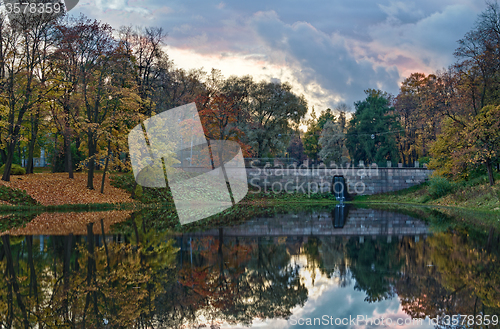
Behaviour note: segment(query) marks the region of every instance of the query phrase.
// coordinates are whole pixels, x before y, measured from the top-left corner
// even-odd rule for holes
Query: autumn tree
[[[108,135],[108,139],[113,138],[110,134],[113,129],[117,129],[118,119],[117,112],[127,99],[131,100],[134,104],[125,105],[126,108],[134,108],[141,103],[134,101],[134,84],[124,76],[131,70],[124,49],[112,36],[112,30],[110,26],[94,21],[83,19],[78,23],[77,47],[82,50],[79,56],[79,69],[83,107],[82,111],[84,115],[78,122],[78,127],[86,133],[87,137],[86,146],[88,150],[87,166],[88,170],[87,187],[93,190],[93,179],[96,162],[99,158],[99,144],[101,137]],[[124,127],[120,127],[120,134],[123,134]],[[133,121],[128,121],[130,127]]]
[[[427,75],[420,73],[413,73],[408,77],[402,83],[400,92],[395,101],[395,109],[399,116],[399,121],[401,126],[404,130],[404,134],[401,134],[398,141],[399,147],[399,151],[403,163],[410,165],[420,157],[426,155],[423,149],[425,146],[421,138],[424,122],[422,114],[425,110],[425,91],[428,79]]]
[[[487,9],[481,13],[473,29],[467,33],[463,38],[459,40],[459,46],[455,51],[455,55],[459,61],[455,64],[467,86],[466,92],[470,95],[471,101],[471,109],[472,113],[477,114],[485,105],[498,105],[499,101],[499,96],[497,88],[499,82],[500,56],[498,52],[500,45],[500,10],[497,2],[487,3]]]
[[[444,107],[443,115],[453,122],[445,122],[442,133],[432,147],[433,160],[430,167],[437,169],[441,174],[456,178],[467,178],[470,170],[475,169],[479,165],[484,165],[491,185],[495,184],[493,170],[498,161],[498,138],[496,133],[498,117],[496,106],[500,103],[498,91],[500,66],[500,57],[497,52],[500,45],[500,15],[498,3],[487,3],[487,8],[479,17],[472,30],[467,33],[459,42],[459,46],[454,53],[458,61],[453,67],[453,74],[449,80],[452,88],[448,88],[446,94],[451,96]]]
[[[6,128],[3,137],[7,151],[5,157],[5,167],[2,180],[9,181],[11,169],[14,158],[15,148],[21,137],[23,124],[26,120],[25,116],[43,101],[48,91],[42,87],[48,77],[37,75],[41,70],[46,68],[45,64],[49,54],[52,41],[51,32],[54,22],[51,17],[39,16],[20,15],[13,20],[8,21],[3,14],[0,18],[0,74],[1,78],[0,91],[2,95],[4,112],[2,118]],[[36,114],[37,107],[34,111],[34,119],[38,120],[40,116]],[[36,138],[34,130],[31,137]]]
[[[158,81],[161,75],[165,73],[164,71],[171,66],[165,53],[162,48],[165,44],[166,34],[162,28],[151,27],[145,28],[133,27],[129,26],[120,28],[119,33],[120,42],[125,51],[133,62],[134,75],[138,90],[143,106],[141,112],[147,116],[151,116],[155,109],[155,105],[153,101],[158,91],[159,86]]]
[[[204,90],[197,96],[196,101],[200,117],[207,139],[218,140],[226,140],[241,141],[244,134],[239,123],[248,121],[248,114],[243,107],[245,99],[248,95],[248,90],[239,86],[237,78],[233,77],[229,80],[225,79],[219,70],[213,69],[206,79]]]
[[[493,186],[495,182],[493,171],[493,163],[498,160],[500,148],[500,106],[494,106],[490,105],[483,108],[475,118],[471,127],[470,136],[472,145],[471,150],[473,154],[472,160],[484,164],[486,168],[490,185]]]
[[[216,140],[231,140],[241,143],[244,134],[238,124],[238,120],[244,115],[243,110],[238,104],[237,100],[226,94],[222,93],[215,93],[210,96],[208,100],[204,98],[209,96],[202,96],[199,99],[200,106],[199,113],[207,139]],[[245,148],[245,145],[241,145],[247,155],[249,150]]]
[[[51,113],[53,121],[55,127],[64,138],[64,159],[65,169],[68,173],[69,178],[73,178],[73,169],[71,145],[71,138],[74,132],[75,124],[79,115],[79,103],[83,101],[81,100],[78,87],[80,82],[80,59],[85,49],[79,46],[80,42],[79,37],[86,24],[84,16],[77,19],[73,18],[61,23],[56,26],[56,49],[51,59],[52,69],[55,75],[53,92],[51,96],[54,103],[51,107]],[[53,166],[57,165],[53,162]]]
[[[454,178],[467,178],[468,172],[478,165],[484,165],[487,173],[489,182],[491,186],[495,183],[493,172],[493,163],[498,160],[498,151],[500,148],[500,122],[498,119],[500,115],[500,106],[485,106],[476,117],[460,118],[455,120],[449,119],[444,123],[443,131],[431,148],[431,152],[433,159],[430,164],[430,168],[436,169],[439,174]]]

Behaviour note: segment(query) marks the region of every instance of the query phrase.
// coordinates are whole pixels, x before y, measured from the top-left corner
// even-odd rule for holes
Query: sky
[[[486,7],[485,0],[418,0],[414,1],[334,0],[216,0],[81,0],[70,13],[78,15],[80,12],[91,18],[99,19],[115,28],[125,25],[162,27],[168,34],[166,41],[166,51],[177,67],[188,69],[202,68],[208,72],[213,68],[220,69],[224,76],[251,74],[256,82],[262,80],[288,82],[292,84],[294,92],[305,96],[311,109],[313,105],[318,113],[344,102],[354,110],[354,103],[365,98],[364,89],[377,88],[397,96],[401,82],[413,72],[432,73],[445,68],[454,63],[453,53],[460,38],[472,28],[478,16]]]

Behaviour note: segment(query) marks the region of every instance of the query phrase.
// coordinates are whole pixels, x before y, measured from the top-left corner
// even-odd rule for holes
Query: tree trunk
[[[66,130],[64,135],[65,153],[65,168],[68,173],[68,178],[73,179],[74,178],[72,165],[71,146],[71,140],[70,135],[69,128],[67,125]]]
[[[3,181],[10,181],[10,177],[13,160],[15,149],[15,141],[9,141],[7,147],[7,158],[5,164],[4,172],[2,178]]]
[[[105,233],[104,222],[103,218],[102,217],[100,221],[101,225],[101,234],[103,239],[103,243],[105,248],[107,263],[106,267],[109,273],[110,267],[110,258],[107,244],[106,239]]]
[[[34,172],[34,165],[33,161],[34,155],[34,149],[36,140],[31,140],[29,141],[28,150],[28,157],[26,167],[26,174],[33,174]]]
[[[14,267],[10,245],[10,238],[7,234],[2,236],[2,241],[7,261],[6,269],[8,273],[8,277],[9,285],[12,285],[13,290],[16,295],[17,302],[22,315],[24,328],[27,329],[29,328],[29,324],[27,311],[26,307],[23,302],[23,298],[20,289]]]
[[[86,276],[87,287],[92,288],[95,268],[94,269],[95,264],[94,253],[94,246],[95,238],[93,232],[93,223],[89,223],[87,226],[87,250],[89,254],[87,260],[87,278]],[[90,304],[91,298],[91,289],[86,293],[86,299],[83,314],[83,318],[82,320],[84,329],[86,326],[86,317],[88,308]]]
[[[486,165],[488,174],[489,182],[490,186],[492,186],[496,183],[495,182],[493,174],[493,169],[491,159],[487,159],[486,161]]]
[[[94,173],[95,167],[95,151],[96,147],[93,141],[92,135],[89,134],[88,141],[89,153],[88,174],[87,184],[87,188],[92,190],[94,189],[93,182]]]
[[[73,235],[71,234],[66,236],[64,242],[64,247],[63,270],[63,295],[64,293],[62,304],[62,309],[64,313],[64,317],[66,321],[69,321],[70,316],[69,299],[68,301],[69,295],[68,293],[70,289],[70,269],[72,241]]]
[[[54,139],[54,153],[52,163],[52,173],[55,173],[56,171],[56,163],[58,151],[57,148],[57,143],[58,135],[56,132]]]
[[[33,160],[34,154],[34,150],[37,138],[39,125],[39,122],[40,112],[38,108],[33,118],[33,115],[30,116],[31,122],[31,140],[29,141],[28,152],[27,166],[26,173],[29,174],[33,174],[34,172],[34,165]]]
[[[227,188],[230,196],[230,200],[231,200],[233,207],[235,204],[235,202],[233,194],[229,181],[224,162],[223,153],[222,155],[223,150],[221,148],[218,153],[219,159],[219,165],[221,169],[226,185]]]
[[[101,194],[105,193],[104,192],[105,177],[106,175],[107,169],[108,171],[109,157],[111,156],[110,145],[110,140],[108,140],[108,151],[106,159],[105,166],[102,178],[101,187]]]
[[[7,155],[4,149],[3,149],[1,150],[0,151],[0,158],[3,164],[4,162],[5,164],[7,157]]]

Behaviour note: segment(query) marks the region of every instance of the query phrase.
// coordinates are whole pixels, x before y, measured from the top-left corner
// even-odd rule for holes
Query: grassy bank
[[[19,226],[30,221],[34,214],[45,212],[94,212],[116,210],[130,210],[139,211],[137,219],[143,217],[153,230],[162,231],[172,230],[182,232],[236,224],[256,216],[265,216],[280,213],[314,211],[320,208],[333,210],[337,202],[332,194],[266,193],[251,189],[237,205],[226,210],[221,213],[187,225],[180,225],[170,190],[166,188],[149,188],[137,187],[131,174],[112,175],[110,184],[117,194],[129,202],[105,203],[90,202],[88,203],[51,205],[43,204],[26,191],[0,184],[0,199],[12,205],[0,204],[0,212],[4,214],[0,229]],[[427,183],[397,192],[370,196],[357,197],[353,202],[355,207],[366,207],[406,213],[410,216],[426,220],[437,227],[448,228],[456,223],[467,222],[472,225],[500,227],[500,184],[490,187],[483,176],[471,181],[455,183],[439,178],[433,178]],[[55,189],[56,187],[45,184],[29,184],[34,197],[43,193],[36,186],[46,189]],[[129,229],[128,224],[118,224],[117,229]],[[82,184],[70,180],[68,184]],[[99,191],[91,191],[98,196]],[[17,212],[16,216],[8,215]],[[114,194],[107,197],[114,198]]]
[[[101,194],[98,190],[88,190],[85,185],[85,174],[81,173],[75,174],[75,179],[68,179],[65,173],[37,173],[39,174],[17,176],[10,182],[0,182],[0,212],[10,212],[14,210],[25,211],[99,211],[124,209],[153,206],[157,204],[173,204],[172,194],[168,188],[147,188],[136,185],[132,174],[123,174],[111,175],[110,181],[106,183],[105,193]],[[330,194],[308,194],[267,193],[250,190],[240,204],[293,204],[297,203],[306,204],[331,204],[336,202],[334,197]],[[206,186],[202,192],[210,196],[211,191],[210,186]]]
[[[486,176],[477,177],[468,181],[453,182],[441,177],[433,177],[428,182],[400,191],[368,196],[359,196],[355,198],[354,202],[385,203],[397,203],[413,205],[424,205],[441,206],[483,211],[496,212],[500,215],[500,175],[496,175],[496,185],[490,186]]]
[[[313,193],[309,194],[297,193],[288,193],[284,192],[278,193],[259,191],[250,187],[248,193],[238,204],[264,204],[268,205],[279,204],[293,204],[297,203],[308,204],[333,204],[337,202],[334,196],[330,193]],[[132,174],[124,174],[120,175],[115,175],[111,177],[111,186],[127,191],[133,199],[146,204],[173,204],[173,200],[171,192],[168,188],[149,188],[136,185]],[[210,184],[201,188],[203,193],[217,198],[218,194],[210,194],[212,191]]]

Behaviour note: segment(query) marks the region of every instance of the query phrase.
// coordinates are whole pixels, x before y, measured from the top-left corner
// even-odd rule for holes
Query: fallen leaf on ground
[[[94,174],[94,191],[87,188],[87,173],[74,173],[74,179],[69,179],[67,173],[40,173],[20,176],[11,176],[11,182],[0,181],[0,184],[13,188],[24,190],[33,198],[41,204],[46,205],[80,204],[101,203],[115,203],[132,202],[129,193],[123,190],[111,186],[109,180],[109,175],[107,175],[105,181],[104,194],[100,193],[102,174]]]

